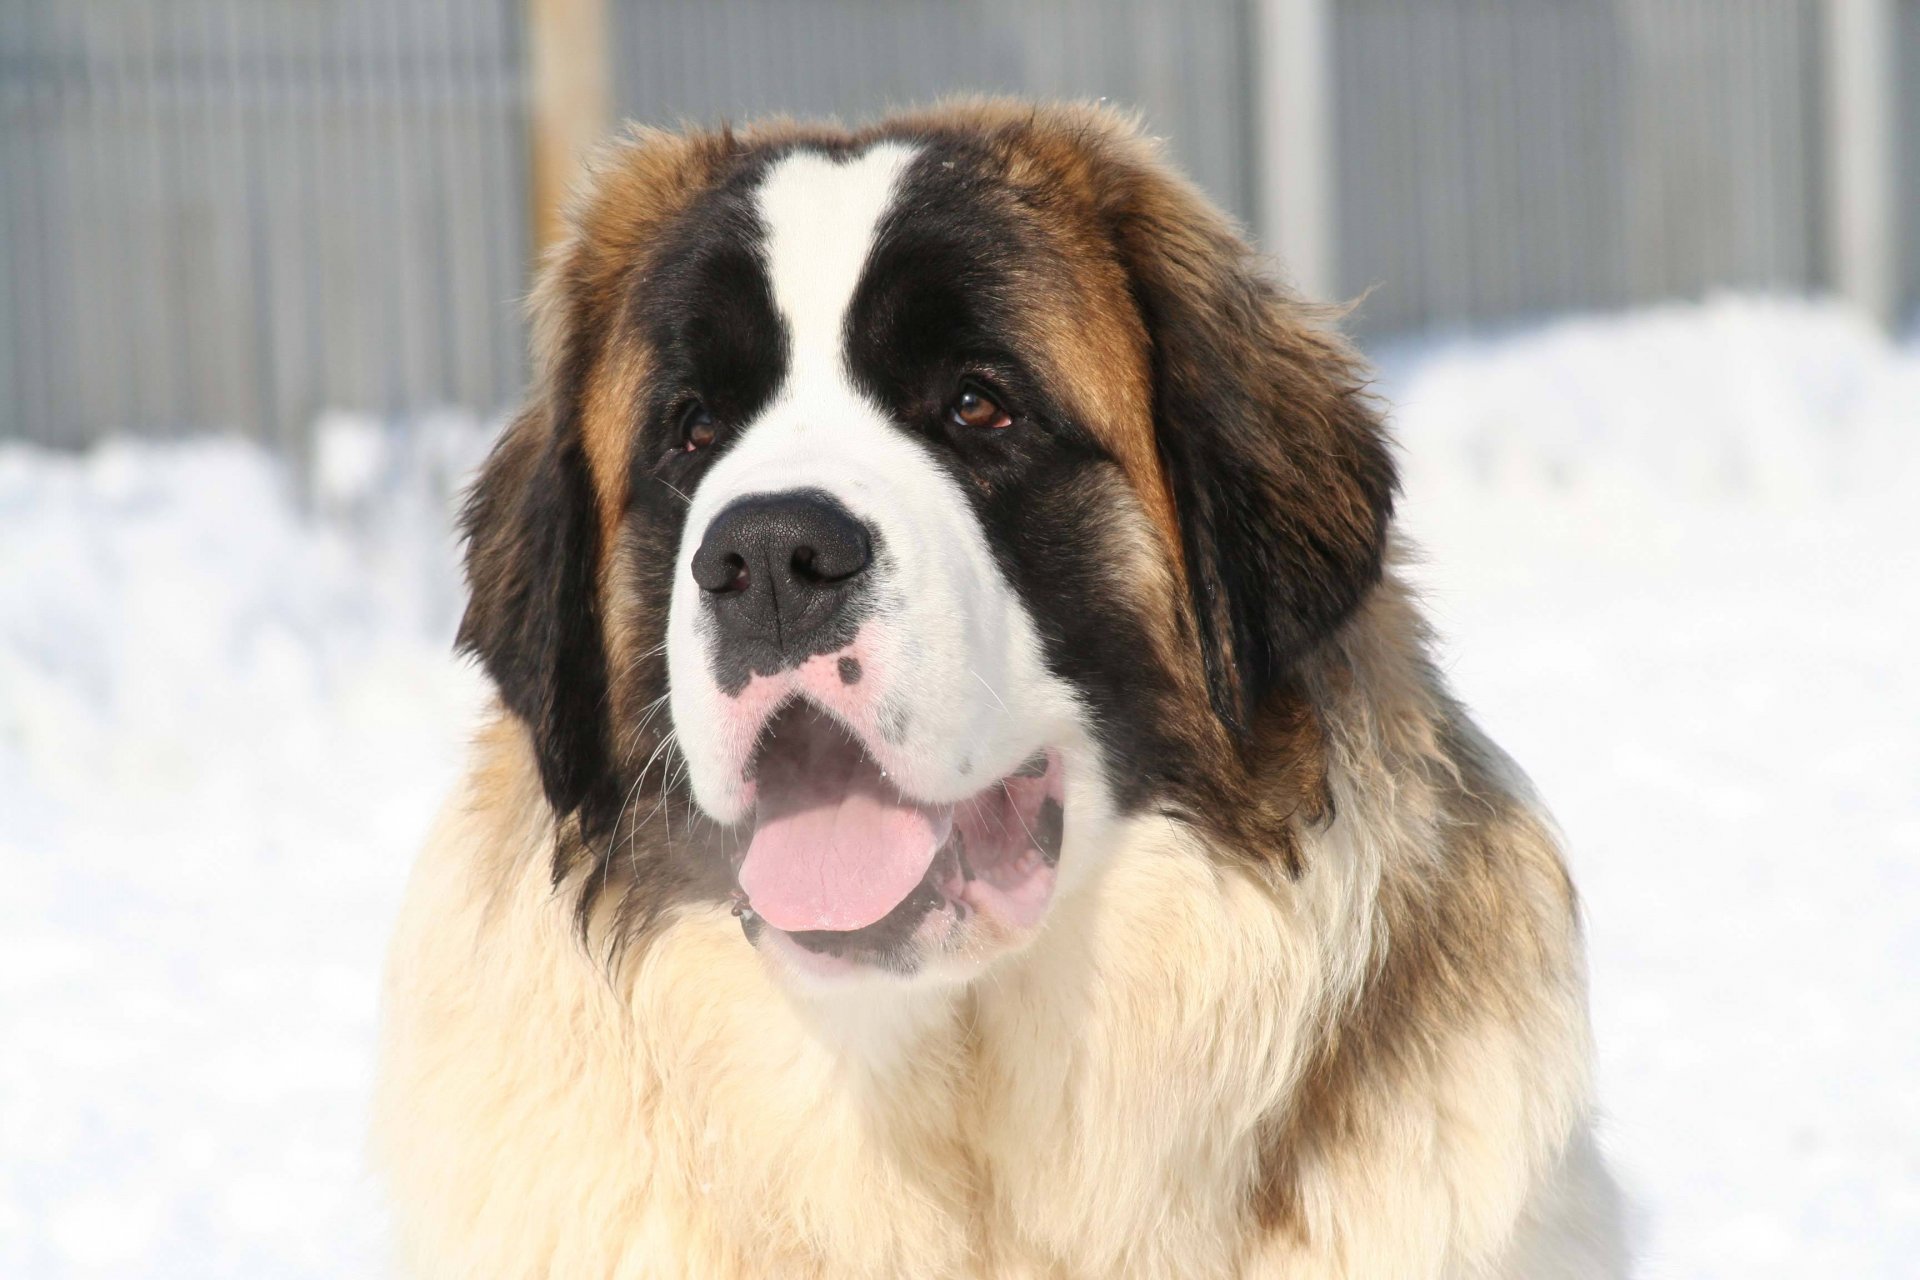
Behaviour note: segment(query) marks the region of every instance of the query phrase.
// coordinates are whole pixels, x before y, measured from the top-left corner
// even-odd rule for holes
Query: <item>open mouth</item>
[[[737,871],[742,919],[751,938],[770,926],[805,951],[884,968],[911,969],[930,950],[958,946],[965,925],[979,920],[1009,933],[1034,927],[1042,917],[1053,890],[1063,828],[1062,773],[1057,753],[1040,751],[1019,769],[957,804],[927,804],[902,794],[853,733],[810,703],[796,701],[776,714],[764,732],[751,768],[756,794],[752,836]]]

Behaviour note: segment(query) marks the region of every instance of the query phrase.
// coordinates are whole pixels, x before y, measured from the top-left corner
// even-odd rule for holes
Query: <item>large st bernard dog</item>
[[[424,1277],[1594,1277],[1618,1270],[1614,1197],[1590,1139],[1590,1047],[1576,901],[1549,824],[1520,774],[1444,690],[1418,610],[1394,569],[1394,465],[1355,356],[1264,275],[1243,237],[1124,120],[1100,110],[970,102],[850,131],[783,123],[741,131],[634,134],[604,155],[536,292],[538,391],[485,465],[466,514],[471,601],[460,636],[497,686],[501,707],[417,867],[392,953],[376,1142],[411,1270]]]

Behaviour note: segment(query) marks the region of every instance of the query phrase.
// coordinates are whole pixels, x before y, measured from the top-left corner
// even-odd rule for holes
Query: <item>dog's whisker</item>
[[[1003,713],[1012,714],[999,694],[985,678],[976,670],[969,667],[969,673],[986,690]]]

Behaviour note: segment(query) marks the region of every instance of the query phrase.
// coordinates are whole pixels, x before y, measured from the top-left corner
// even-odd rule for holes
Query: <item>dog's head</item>
[[[1350,356],[1262,279],[1242,238],[1122,120],[1100,111],[976,104],[894,119],[858,133],[782,126],[736,134],[638,134],[605,155],[536,296],[541,392],[498,445],[469,502],[471,604],[461,632],[530,734],[547,796],[563,823],[555,880],[578,884],[583,918],[628,939],[682,904],[733,901],[755,943],[808,973],[966,974],[1038,929],[1054,897],[1095,876],[1114,821],[1152,809],[1207,829],[1217,847],[1291,870],[1293,821],[1316,812],[1318,724],[1301,690],[1302,664],[1379,578],[1393,470]]]

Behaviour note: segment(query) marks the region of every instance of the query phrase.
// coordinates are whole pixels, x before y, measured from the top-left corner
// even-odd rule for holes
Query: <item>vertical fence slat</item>
[[[1897,118],[1904,123],[1898,160],[1898,205],[1904,219],[1897,232],[1904,286],[1901,307],[1903,319],[1920,320],[1920,0],[1905,0],[1901,7],[1896,60],[1900,97]]]
[[[1895,0],[1833,0],[1826,35],[1827,146],[1830,152],[1828,202],[1829,257],[1834,288],[1876,319],[1891,320],[1900,307],[1896,292],[1895,234],[1899,216],[1894,171],[1898,147],[1894,134],[1898,109],[1897,18]]]
[[[28,232],[18,206],[19,189],[24,185],[26,167],[18,145],[28,123],[21,108],[20,75],[0,73],[0,175],[9,175],[0,184],[0,299],[9,300],[0,307],[0,440],[26,435],[25,408],[20,402],[25,390],[21,344],[29,304],[19,257]],[[20,34],[12,24],[0,24],[0,66],[16,67],[21,59]]]

